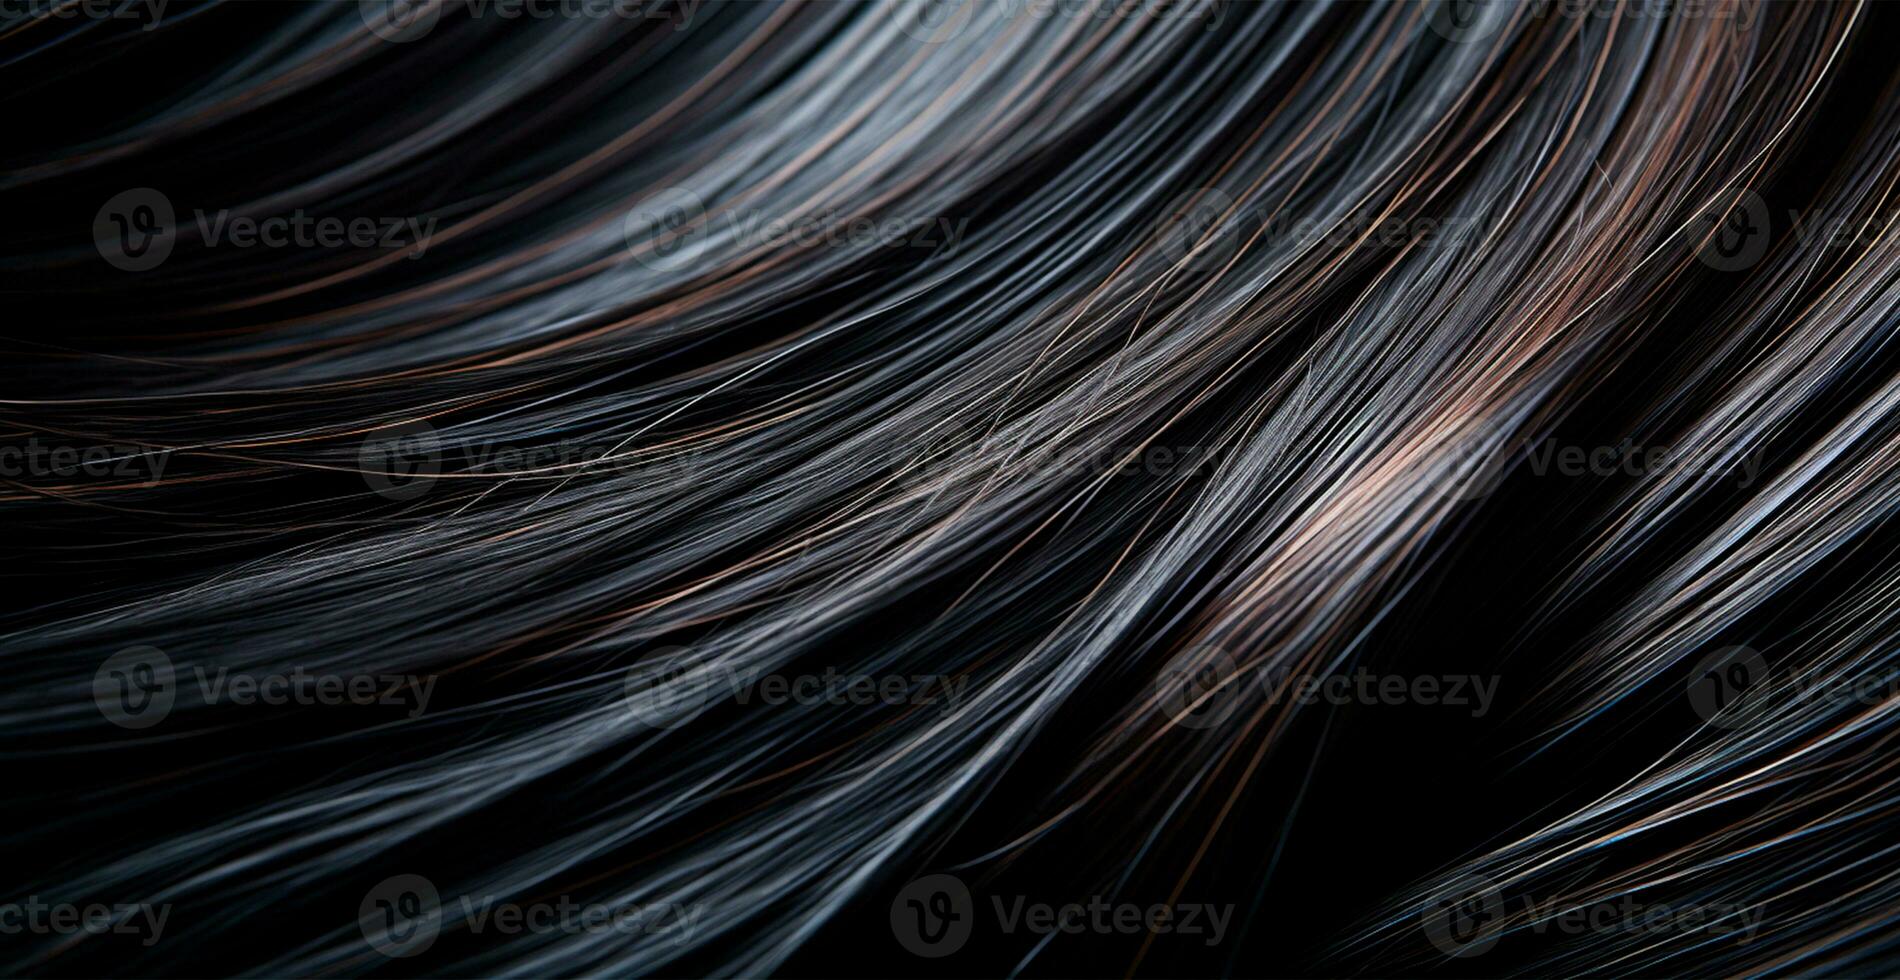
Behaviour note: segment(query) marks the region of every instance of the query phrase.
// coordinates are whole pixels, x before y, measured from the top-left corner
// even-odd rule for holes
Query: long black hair
[[[1852,2],[1285,3],[1101,0],[769,4],[576,0],[253,2],[14,0],[0,34],[1,152],[0,504],[7,550],[0,717],[7,782],[0,960],[8,974],[545,975],[1852,974],[1900,963],[1895,563],[1900,134],[1890,10]]]

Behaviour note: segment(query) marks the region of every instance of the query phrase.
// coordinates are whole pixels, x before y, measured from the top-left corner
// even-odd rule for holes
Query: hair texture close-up
[[[0,608],[0,976],[806,976],[811,977],[1878,976],[1900,967],[1900,134],[1900,6],[1871,0],[813,0],[0,0],[0,508],[7,601]]]

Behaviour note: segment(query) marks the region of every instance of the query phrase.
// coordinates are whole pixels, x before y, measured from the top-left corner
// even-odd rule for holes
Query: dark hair
[[[0,478],[11,601],[0,624],[6,769],[6,973],[986,975],[1863,974],[1897,964],[1894,755],[1896,426],[1894,197],[1900,168],[1891,9],[1856,3],[973,2],[772,4],[611,0],[365,0],[361,3],[14,2],[0,38],[4,292]]]

